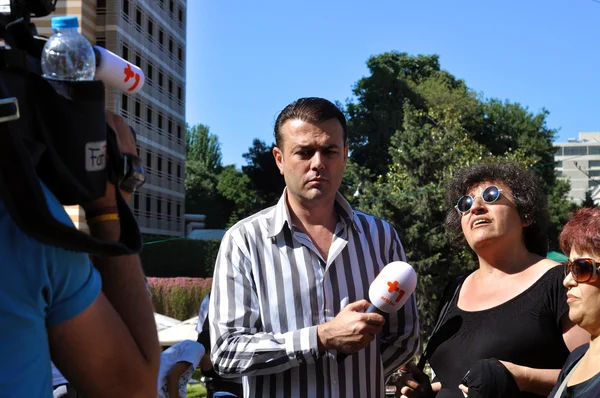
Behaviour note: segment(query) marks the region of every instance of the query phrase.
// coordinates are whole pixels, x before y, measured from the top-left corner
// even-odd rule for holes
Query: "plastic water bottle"
[[[79,81],[94,80],[96,66],[94,50],[92,46],[86,38],[80,34],[77,30],[79,26],[77,17],[73,16],[52,17],[51,24],[55,34],[49,38],[44,47],[41,59],[41,65],[43,76],[49,79],[68,81]]]

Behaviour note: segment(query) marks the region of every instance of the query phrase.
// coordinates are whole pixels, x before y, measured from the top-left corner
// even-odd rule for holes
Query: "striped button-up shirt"
[[[237,223],[224,236],[216,263],[209,314],[212,346],[211,358],[216,371],[225,376],[244,376],[244,397],[357,397],[372,398],[385,397],[384,378],[415,355],[419,345],[419,331],[414,294],[398,312],[387,315],[383,330],[369,346],[341,362],[336,361],[337,353],[332,351],[320,354],[317,341],[317,326],[333,319],[347,303],[367,298],[369,286],[381,269],[389,262],[406,259],[396,231],[386,222],[378,218],[352,209],[347,201],[338,192],[335,207],[339,218],[326,261],[321,255],[309,237],[292,225],[284,192],[278,204]]]

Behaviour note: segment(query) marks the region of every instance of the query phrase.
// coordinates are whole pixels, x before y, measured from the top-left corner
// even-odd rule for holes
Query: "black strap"
[[[464,280],[469,275],[462,275],[455,279],[455,280],[445,291],[441,308],[440,309],[437,321],[431,334],[432,337],[439,329],[442,325],[449,310],[457,295]],[[418,361],[417,367],[421,370],[423,370],[426,362],[429,358],[431,354],[428,352],[429,344]],[[453,292],[451,297],[449,297],[449,292]]]

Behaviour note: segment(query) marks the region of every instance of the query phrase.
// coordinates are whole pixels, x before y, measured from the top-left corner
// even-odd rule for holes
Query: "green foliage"
[[[202,240],[182,239],[175,240],[166,240],[159,243],[144,245],[143,249],[140,255],[144,271],[147,276],[154,277],[199,277],[201,278],[212,277],[215,263],[220,243],[220,241],[212,240],[206,241]]]
[[[191,127],[187,126],[185,135],[186,149],[186,160],[189,159],[200,162],[205,169],[212,171],[217,171],[221,166],[222,159],[221,146],[216,135],[210,133],[208,125],[198,124]]]
[[[211,134],[208,126],[199,124],[187,129],[186,134],[186,151],[185,180],[184,184],[186,197],[185,204],[187,214],[206,214],[206,228],[217,229],[224,228],[232,210],[233,204],[221,196],[217,191],[218,177],[222,169],[221,160],[222,156],[220,144],[216,135]]]
[[[273,144],[268,146],[262,141],[255,139],[251,148],[242,156],[247,160],[247,165],[242,167],[242,171],[237,170],[233,165],[226,166],[220,174],[217,189],[221,196],[233,203],[232,211],[229,220],[230,225],[267,207],[275,204],[281,195],[285,184],[272,154]]]
[[[203,279],[201,278],[148,278],[155,312],[180,320],[185,320],[193,317],[197,315],[202,301],[207,294],[209,294],[212,284],[212,278]]]
[[[510,160],[534,169],[541,178],[550,201],[553,243],[570,208],[566,195],[569,185],[556,179],[553,168],[553,139],[555,131],[546,126],[547,110],[534,114],[519,104],[492,99],[484,100],[460,80],[440,68],[437,56],[409,56],[404,53],[386,53],[369,59],[367,63],[372,74],[359,80],[355,88],[356,102],[346,104],[350,131],[351,161],[345,176],[344,193],[353,194],[360,185],[357,207],[389,220],[396,227],[400,235],[409,261],[415,268],[419,276],[417,291],[423,338],[428,336],[434,324],[444,287],[456,277],[477,266],[474,255],[468,247],[458,247],[451,244],[444,229],[446,210],[444,203],[444,186],[457,170],[474,163]]]
[[[597,207],[597,206],[594,201],[592,196],[592,192],[589,190],[588,189],[585,193],[585,197],[583,201],[582,202],[581,207],[588,208],[593,208]]]

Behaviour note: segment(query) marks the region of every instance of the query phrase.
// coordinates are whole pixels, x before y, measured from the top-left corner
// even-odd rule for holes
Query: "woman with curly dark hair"
[[[492,163],[472,166],[459,171],[447,186],[446,199],[447,210],[446,227],[453,240],[460,244],[467,243],[478,258],[478,268],[454,282],[447,288],[440,317],[426,350],[425,356],[436,375],[432,384],[417,366],[411,366],[412,377],[406,376],[402,394],[406,397],[425,396],[441,398],[463,398],[463,393],[471,398],[486,397],[546,397],[556,382],[560,370],[571,350],[584,343],[590,337],[569,320],[566,299],[566,290],[562,284],[563,270],[557,263],[546,258],[548,213],[545,195],[535,174],[513,163]]]

